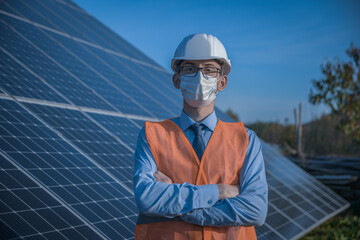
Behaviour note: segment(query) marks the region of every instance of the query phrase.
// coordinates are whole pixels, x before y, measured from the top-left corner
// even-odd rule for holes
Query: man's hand
[[[153,175],[156,181],[158,182],[158,181],[166,183],[171,184],[173,183],[171,178],[170,178],[161,172],[160,171],[156,171],[158,172],[154,173],[154,175]]]
[[[240,194],[240,186],[238,185],[221,184],[217,184],[219,191],[219,200],[227,198],[231,198],[236,196]]]

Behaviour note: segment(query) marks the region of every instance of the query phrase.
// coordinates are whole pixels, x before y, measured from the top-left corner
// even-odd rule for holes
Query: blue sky
[[[360,0],[334,1],[330,0],[316,1],[211,1],[187,1],[165,1],[75,0],[77,4],[171,72],[170,65],[171,59],[177,46],[184,37],[193,33],[209,33],[218,37],[226,47],[232,66],[228,86],[216,99],[216,105],[223,110],[230,108],[237,113],[242,121],[249,123],[259,120],[264,121],[276,121],[283,122],[286,117],[293,123],[293,110],[301,102],[303,106],[303,120],[307,121],[320,116],[324,112],[329,112],[328,108],[324,106],[313,106],[307,102],[312,79],[317,79],[321,78],[320,65],[327,59],[332,59],[337,56],[342,60],[349,61],[344,52],[352,42],[360,48]]]

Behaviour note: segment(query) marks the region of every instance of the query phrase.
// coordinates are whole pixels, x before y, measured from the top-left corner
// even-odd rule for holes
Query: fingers
[[[161,172],[160,171],[156,171],[158,172],[154,173],[154,175],[153,175],[156,181],[158,182],[162,182],[166,183],[171,184],[173,183],[171,179],[172,178],[170,178]]]
[[[230,198],[238,196],[240,193],[240,186],[238,185],[220,184],[218,184],[219,194],[219,200],[226,198]]]
[[[240,185],[236,185],[236,196],[240,195]]]

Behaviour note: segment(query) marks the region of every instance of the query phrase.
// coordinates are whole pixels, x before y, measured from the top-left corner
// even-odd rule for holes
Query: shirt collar
[[[218,120],[214,109],[214,111],[201,122],[200,123],[204,125],[213,132],[215,128]],[[183,110],[180,117],[180,127],[182,131],[184,131],[193,124],[196,122],[188,116]]]

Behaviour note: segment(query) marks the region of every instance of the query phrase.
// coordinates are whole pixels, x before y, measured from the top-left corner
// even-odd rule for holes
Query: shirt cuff
[[[198,190],[199,202],[199,208],[205,208],[212,207],[219,199],[219,192],[217,184],[209,184],[205,185],[200,185],[196,186],[197,190]]]
[[[202,226],[204,222],[203,209],[196,209],[198,210],[193,210],[193,211],[186,214],[180,216],[181,220],[185,221],[185,222],[193,224],[200,225]]]

